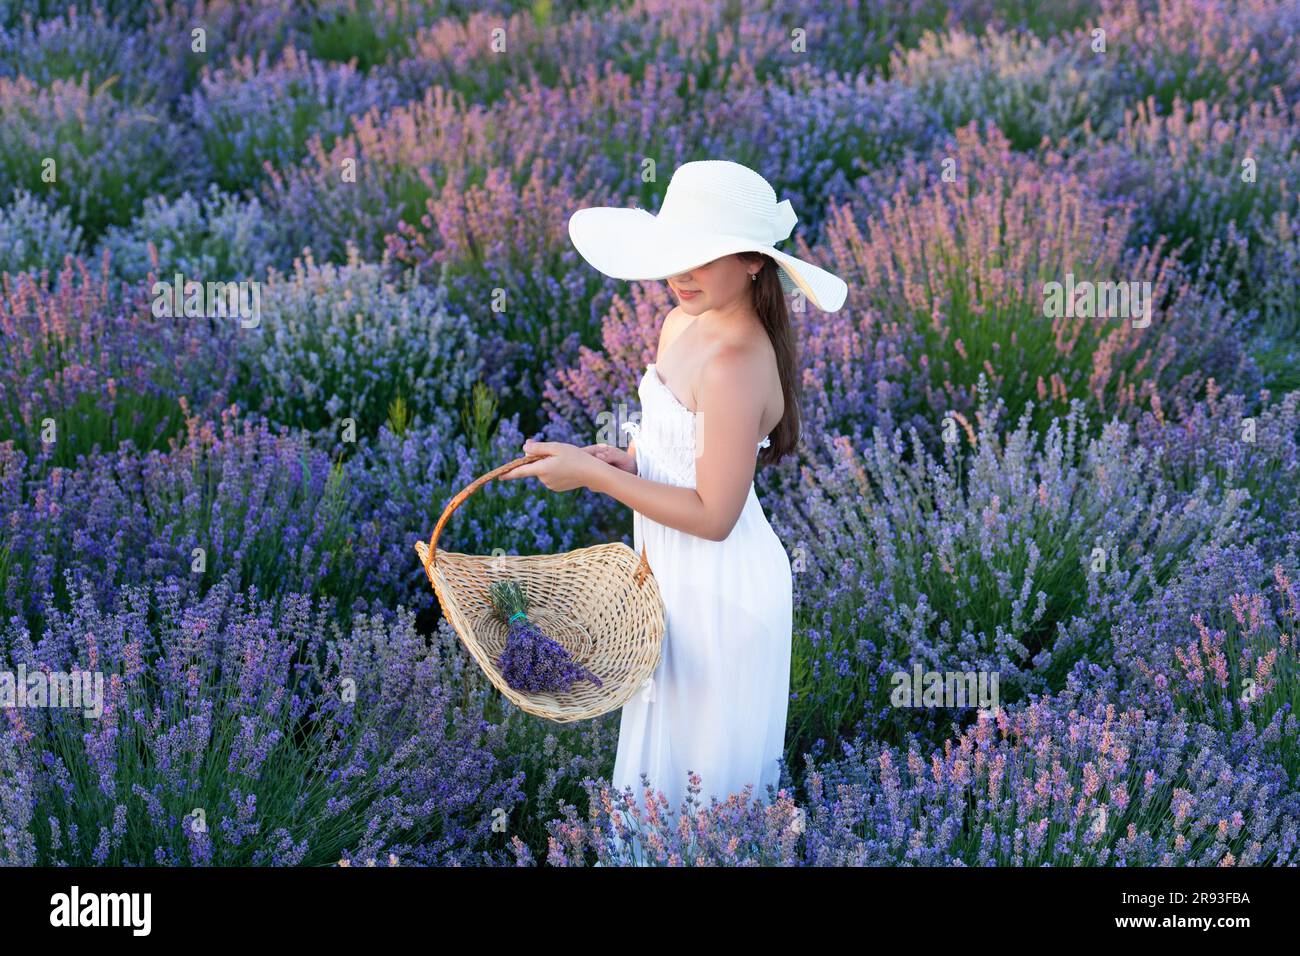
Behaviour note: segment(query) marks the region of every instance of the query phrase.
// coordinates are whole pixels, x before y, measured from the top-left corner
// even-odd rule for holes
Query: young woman
[[[799,437],[799,379],[795,338],[784,291],[797,288],[817,307],[834,312],[843,302],[847,287],[832,274],[771,248],[788,235],[796,219],[788,201],[777,203],[771,187],[754,171],[726,160],[685,163],[675,172],[657,218],[642,210],[607,207],[580,210],[570,219],[570,234],[580,252],[600,271],[620,278],[667,279],[678,303],[663,322],[655,360],[640,378],[641,422],[623,425],[636,439],[626,452],[610,446],[527,441],[523,452],[547,457],[509,472],[509,479],[534,476],[555,492],[584,487],[611,496],[635,510],[634,550],[644,547],[665,604],[666,627],[660,663],[651,681],[624,706],[612,783],[640,797],[642,775],[677,808],[686,795],[690,773],[699,774],[701,803],[739,793],[749,784],[760,801],[778,784],[788,702],[792,628],[791,563],[755,496],[755,461],[773,462],[794,451]]]

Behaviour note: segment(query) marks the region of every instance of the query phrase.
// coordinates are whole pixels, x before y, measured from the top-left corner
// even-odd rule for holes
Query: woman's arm
[[[658,523],[710,540],[723,540],[717,534],[717,522],[696,490],[654,481],[622,470],[604,462],[588,485],[592,491],[607,494]]]

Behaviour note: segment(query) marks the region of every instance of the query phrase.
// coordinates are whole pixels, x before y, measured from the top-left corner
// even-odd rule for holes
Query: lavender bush
[[[865,72],[841,75],[816,70],[806,63],[787,69],[780,78],[730,91],[705,142],[706,154],[727,156],[763,171],[771,181],[781,183],[781,197],[788,198],[800,212],[794,235],[803,237],[811,246],[820,240],[822,228],[836,206],[859,199],[872,179],[866,174],[892,168],[899,161],[930,150],[944,139],[943,118],[914,87],[874,77]]]
[[[613,865],[709,866],[763,866],[799,865],[806,814],[782,788],[771,800],[753,799],[752,786],[723,802],[714,797],[706,808],[699,799],[702,777],[691,774],[682,806],[671,809],[664,794],[644,784],[640,801],[628,790],[618,794],[602,781],[584,781],[590,810],[585,821],[573,804],[562,804],[563,816],[548,823],[548,849],[546,861],[550,866]],[[518,841],[513,848],[522,866],[534,862],[528,848]]]
[[[919,866],[1247,866],[1292,864],[1297,857],[1296,798],[1256,763],[1235,764],[1227,755],[1222,735],[1180,713],[1166,721],[1149,721],[1141,710],[1119,710],[1100,694],[1070,692],[1055,700],[1041,699],[984,718],[937,749],[885,747],[860,738],[845,742],[841,758],[819,764],[809,760],[806,801],[781,789],[770,801],[751,801],[748,792],[700,808],[697,776],[681,808],[669,808],[663,794],[647,786],[641,799],[592,782],[587,820],[571,805],[548,826],[550,865]],[[526,847],[515,845],[521,863],[533,862]]]
[[[172,201],[159,196],[146,199],[140,212],[127,227],[111,226],[100,242],[99,251],[108,253],[112,274],[124,281],[138,284],[151,274],[169,283],[178,271],[188,280],[240,281],[246,279],[264,280],[269,267],[282,264],[275,259],[278,248],[278,226],[255,196],[246,200],[224,192],[213,182],[204,194],[183,193]]]
[[[1055,701],[1042,700],[979,722],[939,750],[889,748],[855,740],[845,759],[808,771],[807,856],[815,865],[1003,865],[1230,866],[1289,865],[1297,856],[1296,803],[1260,765],[1235,765],[1226,755],[1220,734],[1180,714],[1166,721],[1150,721],[1141,710],[1121,710],[1098,694],[1067,694]]]
[[[330,429],[337,433],[344,418],[351,419],[358,434],[373,435],[388,418],[393,403],[400,397],[408,413],[427,421],[439,409],[456,409],[466,398],[481,369],[478,341],[466,317],[449,306],[444,289],[414,285],[409,276],[394,281],[386,278],[387,263],[363,263],[354,246],[345,265],[318,264],[310,253],[295,261],[291,275],[272,270],[262,292],[262,322],[250,331],[245,357],[251,379],[261,382],[260,390],[244,389],[252,405],[276,421],[313,431]]]
[[[637,2],[613,7],[577,10],[563,18],[539,16],[536,10],[493,10],[477,7],[464,18],[445,17],[420,28],[390,68],[408,94],[419,95],[432,84],[456,89],[474,102],[491,103],[528,85],[562,86],[564,79],[610,63],[619,71],[639,78],[651,70],[675,77],[697,90],[737,88],[740,75],[755,83],[787,80],[787,71],[805,59],[789,40],[791,24],[781,11],[761,5],[734,8],[710,4],[679,5]],[[936,28],[956,14],[982,21],[989,14],[968,3],[960,9],[932,0],[889,0],[872,3],[814,1],[800,7],[797,25],[806,32],[806,49],[817,49],[819,66],[836,75],[873,71],[885,64],[895,43],[911,46],[925,28]],[[498,26],[505,30],[515,56],[495,56],[479,39]]]
[[[302,27],[313,54],[323,60],[344,61],[358,61],[364,69],[391,58],[400,56],[407,51],[411,34],[444,8],[450,14],[449,4],[420,2],[412,3],[401,0],[326,0],[315,5],[311,16]],[[501,12],[493,11],[500,18]]]
[[[56,277],[20,274],[0,277],[0,440],[14,442],[32,457],[63,466],[74,466],[79,456],[98,449],[108,452],[128,441],[140,449],[161,448],[184,427],[184,399],[192,409],[210,411],[223,406],[237,371],[232,357],[239,328],[237,320],[155,315],[145,289],[116,285],[109,276],[108,260],[100,260],[98,271],[81,259],[67,259]]]
[[[1299,209],[1292,186],[1300,166],[1300,101],[1288,107],[1278,92],[1275,99],[1229,110],[1204,100],[1187,103],[1178,99],[1170,115],[1157,114],[1153,98],[1139,103],[1126,114],[1124,127],[1113,148],[1099,147],[1110,162],[1113,173],[1102,189],[1114,194],[1141,195],[1133,242],[1150,243],[1162,235],[1182,248],[1188,261],[1203,262],[1210,245],[1240,234],[1246,238],[1249,252],[1253,252],[1254,240],[1275,213],[1284,212],[1294,217]],[[1258,277],[1249,255],[1233,263],[1228,246],[1224,265],[1237,265],[1237,271],[1216,278],[1247,283]]]
[[[953,441],[936,457],[917,436],[877,434],[860,452],[844,439],[826,439],[823,465],[805,469],[801,482],[788,488],[773,507],[780,536],[791,543],[800,608],[792,682],[791,737],[803,749],[820,750],[818,741],[864,730],[885,740],[911,727],[922,733],[941,732],[964,708],[901,712],[890,704],[890,674],[914,670],[995,675],[1003,702],[1060,690],[1077,660],[1102,661],[1109,652],[1109,629],[1203,547],[1240,542],[1245,534],[1247,492],[1234,487],[1216,491],[1206,477],[1176,510],[1172,489],[1154,480],[1150,453],[1133,441],[1131,429],[1115,421],[1089,440],[1081,402],[1039,437],[1027,412],[1004,438],[1000,436],[1001,401],[981,407],[975,427],[958,418]],[[969,457],[957,446],[972,445]]]
[[[937,418],[949,409],[970,412],[977,377],[985,374],[1015,415],[1030,400],[1037,402],[1039,426],[1081,397],[1105,414],[1130,413],[1156,391],[1193,396],[1210,376],[1223,383],[1250,384],[1257,372],[1241,346],[1240,321],[1217,290],[1202,284],[1158,243],[1135,252],[1126,251],[1131,212],[1088,198],[1085,179],[1060,169],[1038,170],[1007,156],[1007,141],[995,127],[977,131],[972,125],[958,134],[954,182],[945,181],[933,166],[924,187],[900,184],[888,204],[857,218],[846,211],[830,225],[831,267],[859,290],[853,307],[826,319],[832,323],[849,321],[859,309],[886,335],[897,325],[916,335],[921,351],[914,364],[912,385]],[[1067,282],[1067,275],[1080,282],[1150,283],[1150,314],[1078,316],[1049,312],[1048,282]]]
[[[497,812],[510,813],[523,798],[517,777],[505,772],[493,752],[501,729],[483,720],[479,702],[463,700],[443,642],[430,648],[404,610],[393,623],[359,615],[345,631],[318,605],[290,591],[273,603],[220,582],[202,601],[186,600],[181,589],[166,582],[123,590],[111,614],[76,596],[70,611],[55,613],[39,636],[10,622],[0,639],[0,660],[7,669],[94,670],[104,675],[103,714],[96,719],[60,709],[11,710],[4,715],[0,789],[18,827],[6,827],[3,861],[63,865],[322,865],[339,861],[463,865],[503,862],[505,837],[492,831]],[[24,768],[40,767],[34,780]]]
[[[452,303],[472,316],[481,336],[485,380],[514,407],[525,407],[535,400],[534,385],[550,369],[561,367],[573,357],[578,341],[594,338],[593,322],[581,313],[590,281],[578,268],[579,257],[571,244],[561,240],[567,226],[559,210],[573,207],[576,199],[564,184],[550,185],[555,175],[540,162],[521,193],[505,169],[491,167],[482,186],[463,187],[452,182],[428,203],[418,229],[403,223],[387,242],[395,260],[414,267],[416,274],[435,278]]]
[[[1100,55],[1092,52],[1085,36],[1075,35],[1043,41],[1032,34],[1000,32],[993,27],[979,37],[960,30],[924,34],[914,48],[897,50],[891,57],[890,74],[895,81],[916,91],[923,100],[932,104],[951,130],[985,118],[993,120],[1015,148],[1025,150],[1037,147],[1044,138],[1054,142],[1082,134],[1085,121],[1104,134],[1111,132],[1120,118],[1106,101],[1108,77]]]
[[[1297,596],[1293,555],[1289,558],[1290,570],[1276,562],[1270,572],[1254,548],[1244,547],[1211,554],[1191,565],[1160,596],[1163,612],[1127,620],[1116,632],[1116,660],[1126,678],[1121,692],[1161,718],[1184,712],[1224,733],[1235,756],[1269,766],[1281,782],[1294,786],[1300,766],[1296,738],[1300,731],[1296,713],[1300,692],[1297,676]]]
[[[76,6],[53,4],[49,19],[33,19],[29,11],[20,22],[5,28],[0,18],[0,75],[15,78],[21,75],[45,87],[55,80],[78,80],[87,75],[92,88],[104,87],[127,102],[168,100],[183,82],[179,59],[160,56],[160,46],[144,33],[133,30],[119,20],[111,20],[103,8],[97,5],[88,12],[79,12]]]
[[[355,243],[365,257],[377,257],[383,249],[383,238],[402,221],[415,221],[434,188],[432,159],[444,135],[472,160],[472,146],[462,138],[462,128],[477,126],[475,114],[463,115],[464,106],[435,86],[421,100],[397,106],[384,115],[376,109],[352,118],[352,129],[326,149],[321,140],[308,140],[306,158],[282,170],[270,169],[261,193],[285,230],[285,248],[291,256],[308,245],[323,262],[344,258],[349,243]],[[349,181],[344,181],[343,169],[349,169]]]
[[[1135,433],[1139,443],[1157,453],[1156,466],[1184,501],[1194,498],[1201,483],[1208,482],[1222,490],[1239,487],[1250,495],[1250,509],[1256,516],[1250,537],[1271,557],[1280,558],[1289,550],[1300,555],[1300,480],[1300,392],[1292,392],[1272,402],[1267,391],[1250,403],[1240,392],[1224,395],[1216,385],[1208,389],[1206,399],[1189,406],[1180,402],[1167,411],[1160,403],[1136,423]]]
[[[309,9],[294,0],[186,0],[186,2],[155,4],[143,28],[159,54],[177,57],[183,76],[182,84],[173,93],[179,99],[193,90],[200,80],[205,65],[226,64],[242,57],[255,57],[264,52],[274,55],[287,46],[302,47],[305,40]],[[196,22],[206,25],[205,52],[202,56],[192,55],[191,42],[177,44],[176,37],[189,38]]]
[[[352,64],[325,64],[289,46],[284,49],[278,60],[268,61],[266,52],[233,60],[231,64],[203,74],[188,109],[202,136],[215,181],[225,188],[234,189],[254,184],[263,178],[265,164],[281,167],[300,159],[309,139],[316,136],[327,151],[337,137],[347,131],[350,115],[376,107],[384,108],[396,100],[396,88],[378,77],[362,75]]]
[[[44,270],[56,273],[67,256],[77,256],[81,250],[82,229],[72,223],[66,209],[48,203],[20,188],[14,190],[11,203],[0,207],[0,273],[37,272]]]
[[[1121,0],[1102,0],[1095,25],[1105,30],[1108,40],[1108,61],[1115,76],[1118,94],[1127,105],[1154,98],[1160,113],[1173,113],[1176,99],[1187,105],[1202,99],[1225,104],[1243,105],[1252,100],[1267,100],[1273,87],[1279,87],[1290,102],[1300,91],[1300,63],[1296,56],[1300,24],[1300,5],[1294,0],[1242,0],[1233,4],[1192,0],[1160,0],[1138,3]]]
[[[127,0],[69,0],[65,3],[60,0],[6,0],[0,7],[0,22],[12,26],[29,17],[42,20],[60,15],[71,8],[83,16],[101,11],[113,22],[138,30],[148,25],[154,12],[153,4],[143,4]]]
[[[70,586],[83,585],[107,608],[118,588],[173,576],[200,593],[229,571],[240,589],[255,587],[268,596],[284,589],[331,595],[346,610],[361,584],[353,559],[347,474],[302,437],[239,418],[232,409],[215,425],[191,416],[183,443],[173,450],[142,453],[129,443],[115,452],[84,456],[76,468],[53,467],[0,444],[4,494],[4,547],[28,572],[6,581],[5,613],[25,613],[36,620],[67,601]]]
[[[23,76],[11,79],[0,76],[0,180],[50,198],[67,207],[88,238],[97,238],[108,225],[126,223],[148,195],[177,192],[203,173],[193,141],[185,128],[169,121],[166,113],[155,106],[120,102],[103,83],[92,87],[88,74],[78,79],[55,79],[44,87]]]

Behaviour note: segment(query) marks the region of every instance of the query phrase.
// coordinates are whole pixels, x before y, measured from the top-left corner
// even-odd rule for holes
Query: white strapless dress
[[[652,677],[623,707],[612,784],[620,791],[629,785],[640,807],[645,806],[639,775],[645,770],[652,788],[664,791],[675,814],[686,795],[690,771],[701,776],[700,802],[707,808],[713,795],[722,801],[753,783],[753,800],[767,800],[767,784],[777,786],[787,720],[792,642],[792,573],[789,557],[764,514],[752,483],[738,521],[725,541],[712,541],[666,526],[634,512],[634,547],[639,555],[642,544],[664,600],[666,625],[660,662]],[[641,421],[622,425],[635,437],[638,474],[652,481],[695,488],[696,415],[679,402],[651,363],[640,381]],[[771,444],[765,437],[757,448]]]

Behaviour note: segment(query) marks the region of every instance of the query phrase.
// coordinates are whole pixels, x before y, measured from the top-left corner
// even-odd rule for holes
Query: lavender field
[[[0,0],[0,865],[618,866],[609,836],[636,829],[660,865],[1287,866],[1300,856],[1300,0],[921,0],[462,2],[454,0]],[[784,250],[815,261],[849,283],[844,309],[793,311],[803,368],[800,454],[758,469],[756,490],[794,568],[794,651],[782,789],[682,807],[610,786],[620,715],[558,725],[518,711],[490,685],[442,614],[414,548],[465,484],[517,456],[526,437],[590,445],[610,417],[627,418],[672,299],[667,283],[609,280],[581,260],[566,231],[571,211],[600,204],[657,209],[674,168],[693,159],[732,159],[758,170],[801,217]],[[608,497],[521,481],[488,483],[446,526],[439,547],[478,554],[546,554],[632,537],[632,513]],[[1000,706],[898,706],[895,673],[994,674]],[[102,674],[97,706],[68,708],[40,699],[61,674]]]

